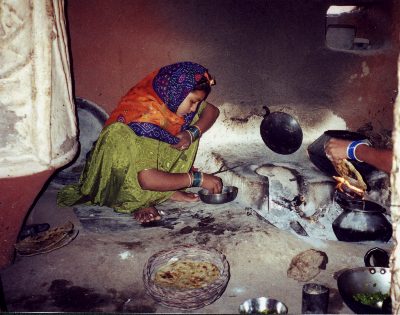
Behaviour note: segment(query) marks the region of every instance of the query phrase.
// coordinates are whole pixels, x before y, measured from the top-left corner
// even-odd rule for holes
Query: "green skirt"
[[[198,146],[198,139],[186,151],[180,151],[170,147],[167,143],[149,138],[137,136],[127,125],[116,122],[104,128],[90,154],[80,178],[79,183],[66,186],[58,192],[57,201],[58,206],[70,206],[78,204],[92,204],[111,207],[117,212],[130,213],[138,209],[156,205],[170,198],[174,191],[163,192],[143,190],[138,181],[138,172],[144,169],[156,169],[172,173],[181,173],[188,172],[193,164]]]

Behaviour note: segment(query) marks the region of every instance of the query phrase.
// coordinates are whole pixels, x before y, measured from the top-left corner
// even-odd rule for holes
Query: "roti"
[[[367,186],[361,175],[351,162],[345,159],[343,159],[338,163],[334,163],[334,166],[339,175],[345,179],[349,181],[349,183],[360,189],[366,192]]]
[[[196,261],[185,260],[181,261],[177,261],[162,267],[155,273],[155,282],[160,285],[163,286],[173,287],[181,289],[190,289],[203,287],[213,282],[220,277],[220,273],[218,267],[211,263],[203,261]]]

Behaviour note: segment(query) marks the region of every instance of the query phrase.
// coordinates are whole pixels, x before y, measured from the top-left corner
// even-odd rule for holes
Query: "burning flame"
[[[362,198],[364,197],[364,195],[365,191],[362,189],[350,183],[349,180],[344,179],[346,178],[335,176],[332,177],[338,182],[336,189],[344,193],[346,193],[349,191],[353,193],[354,193]]]

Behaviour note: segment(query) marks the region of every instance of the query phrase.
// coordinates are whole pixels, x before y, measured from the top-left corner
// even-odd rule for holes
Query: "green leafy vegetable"
[[[353,295],[354,300],[363,304],[371,306],[375,306],[378,302],[383,302],[387,297],[388,299],[389,295],[388,293],[384,294],[381,292],[376,292],[374,293],[360,293]]]

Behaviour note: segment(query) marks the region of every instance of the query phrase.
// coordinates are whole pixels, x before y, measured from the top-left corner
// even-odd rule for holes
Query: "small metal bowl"
[[[232,201],[236,198],[238,192],[238,188],[234,186],[225,186],[220,194],[213,194],[209,193],[209,191],[205,189],[199,190],[198,194],[200,198],[204,203],[213,204],[221,204],[226,203]]]
[[[286,305],[278,300],[265,297],[260,297],[256,298],[249,299],[242,303],[239,307],[239,312],[242,314],[288,314],[288,309]]]

